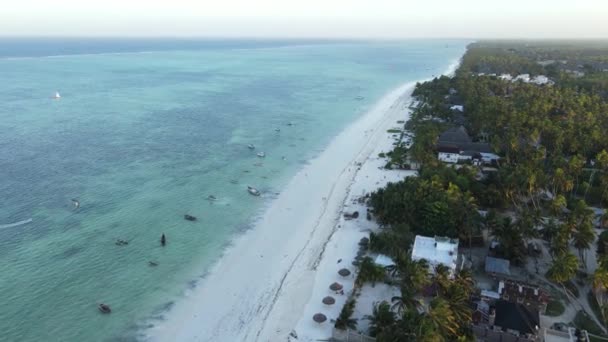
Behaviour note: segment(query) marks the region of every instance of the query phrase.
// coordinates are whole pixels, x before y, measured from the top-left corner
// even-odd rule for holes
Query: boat
[[[280,132],[280,128],[276,128],[275,131],[276,132]]]
[[[198,219],[194,216],[190,215],[186,214],[187,215],[184,215],[185,220],[191,221],[195,221]]]
[[[53,95],[53,99],[60,99],[61,97],[60,93],[57,91],[56,90],[54,97]]]
[[[249,187],[248,185],[247,190],[250,194],[255,196],[259,196],[261,195],[260,191],[255,188],[254,188],[250,186]]]
[[[359,101],[364,99],[364,97],[362,96],[357,96],[356,95],[355,100],[359,100]]]
[[[210,201],[216,201],[217,199],[214,195],[210,195],[206,198]]]
[[[259,152],[258,154],[257,152],[257,156],[261,158],[264,158],[265,157],[265,153],[263,152]]]
[[[107,314],[111,313],[111,309],[109,305],[101,303],[98,307],[99,311],[105,314]]]
[[[256,148],[255,147],[253,144],[249,144],[247,147],[252,150]]]

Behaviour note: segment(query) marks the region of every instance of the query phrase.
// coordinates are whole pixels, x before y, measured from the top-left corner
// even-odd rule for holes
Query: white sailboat
[[[60,99],[61,97],[60,93],[57,91],[56,90],[54,97],[53,95],[53,99]]]

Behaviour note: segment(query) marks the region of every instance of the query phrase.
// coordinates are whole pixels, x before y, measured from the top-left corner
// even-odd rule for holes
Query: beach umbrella
[[[339,283],[335,282],[331,284],[329,288],[333,291],[337,291],[342,290],[343,286]]]
[[[335,299],[333,297],[329,296],[326,296],[328,297],[323,298],[322,302],[327,305],[331,305],[335,304]]]
[[[318,323],[322,323],[326,321],[327,319],[327,318],[324,314],[320,313],[318,313],[313,316],[313,320]]]
[[[344,277],[349,276],[351,273],[348,269],[344,268],[338,271],[338,274]]]

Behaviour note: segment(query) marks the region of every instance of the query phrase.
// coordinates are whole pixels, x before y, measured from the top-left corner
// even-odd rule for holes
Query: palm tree
[[[591,224],[592,223],[587,221],[580,224],[572,235],[573,245],[577,249],[582,263],[584,268],[586,269],[585,255],[584,251],[590,249],[591,245],[595,239],[595,233]]]
[[[442,264],[438,264],[435,268],[435,272],[433,278],[434,283],[438,286],[438,292],[441,294],[445,293],[450,284],[450,270],[447,266]]]
[[[452,311],[448,302],[439,296],[431,301],[429,310],[426,316],[445,339],[458,335],[459,327],[456,317]]]
[[[410,287],[402,285],[400,288],[401,292],[401,296],[395,296],[390,299],[393,304],[391,309],[395,310],[397,313],[401,314],[407,310],[413,310],[417,309],[423,305],[420,299],[415,298],[417,292]]]
[[[552,265],[547,273],[547,278],[555,282],[563,285],[563,284],[571,279],[575,276],[578,269],[578,259],[573,254],[569,253],[564,253],[560,255],[557,255]]]
[[[371,282],[374,286],[376,282],[384,280],[385,275],[385,271],[384,267],[375,264],[373,260],[369,257],[364,257],[359,267],[359,272],[356,281],[357,285],[360,286],[366,282]]]
[[[381,303],[374,305],[373,311],[372,315],[368,315],[364,318],[370,321],[369,328],[369,332],[370,336],[375,337],[386,329],[391,327],[396,321],[396,317],[395,313],[391,309],[389,303],[383,300]]]

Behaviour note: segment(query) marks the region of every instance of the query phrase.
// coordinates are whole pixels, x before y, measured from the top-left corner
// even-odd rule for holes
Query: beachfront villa
[[[461,124],[460,126],[452,127],[443,132],[438,138],[436,149],[438,160],[448,163],[456,163],[469,160],[477,164],[484,163],[489,164],[499,159],[499,156],[493,153],[489,144],[484,142],[474,142],[464,127]]]
[[[429,237],[417,235],[413,246],[411,259],[416,260],[426,260],[429,264],[431,271],[434,272],[434,270],[438,265],[442,264],[448,267],[450,271],[450,276],[453,277],[458,269],[458,239],[452,239],[445,237]]]

